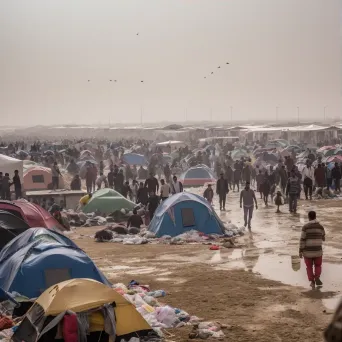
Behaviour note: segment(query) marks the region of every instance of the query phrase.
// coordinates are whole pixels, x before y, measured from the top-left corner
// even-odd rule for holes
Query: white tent
[[[2,154],[0,154],[0,170],[3,174],[4,175],[5,173],[9,173],[10,178],[12,179],[14,175],[14,171],[17,170],[19,171],[19,175],[22,183],[23,181],[23,161],[18,159],[13,158]]]

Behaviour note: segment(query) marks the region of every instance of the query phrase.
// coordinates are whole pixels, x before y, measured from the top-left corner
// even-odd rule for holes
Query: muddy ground
[[[155,244],[135,246],[110,243],[95,243],[92,236],[100,227],[82,228],[69,236],[89,254],[110,280],[116,283],[121,282],[126,284],[133,279],[141,283],[150,285],[152,289],[163,289],[169,294],[161,301],[207,320],[213,320],[229,325],[225,332],[225,341],[252,341],[256,342],[293,341],[323,342],[322,335],[340,298],[340,291],[342,287],[342,238],[340,221],[342,200],[322,200],[320,201],[300,201],[298,215],[290,215],[286,207],[282,207],[282,214],[276,214],[274,205],[267,208],[262,206],[255,212],[251,233],[247,232],[243,237],[237,239],[237,248],[218,251],[210,251],[207,245],[192,245],[174,246]],[[301,227],[306,220],[307,212],[312,209],[317,211],[318,219],[326,227],[327,240],[324,247],[324,259],[322,279],[324,286],[320,289],[311,290],[307,279],[304,264],[298,257],[298,244]],[[238,195],[231,193],[229,198],[226,212],[219,214],[224,222],[230,220],[239,226],[242,222],[242,215],[238,203]],[[187,341],[191,327],[170,330],[169,341]],[[201,188],[194,191],[201,192]]]

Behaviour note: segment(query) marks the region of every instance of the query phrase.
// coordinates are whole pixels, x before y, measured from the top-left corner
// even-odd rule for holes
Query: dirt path
[[[330,319],[334,307],[339,299],[342,286],[342,241],[338,223],[342,201],[300,202],[299,216],[291,216],[287,213],[276,215],[274,207],[260,209],[256,212],[251,233],[247,234],[239,239],[240,248],[211,251],[204,245],[189,245],[177,246],[153,244],[137,246],[108,243],[95,243],[91,237],[99,227],[79,229],[70,236],[90,255],[111,281],[127,283],[133,279],[150,285],[152,289],[164,289],[169,294],[163,299],[166,303],[208,320],[216,320],[230,326],[225,332],[226,336],[225,341],[252,341],[256,342],[293,341],[323,342],[322,334]],[[297,259],[300,228],[304,222],[306,213],[310,209],[315,209],[327,232],[327,242],[324,249],[323,279],[324,285],[322,289],[311,290],[308,286],[304,265]],[[241,213],[237,207],[237,195],[232,195],[227,213],[222,213],[222,220],[230,219],[235,223],[241,222]],[[190,328],[186,327],[172,330],[173,341],[187,341]]]

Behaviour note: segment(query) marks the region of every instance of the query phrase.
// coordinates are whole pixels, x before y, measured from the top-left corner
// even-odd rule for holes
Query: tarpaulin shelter
[[[148,164],[148,162],[145,156],[140,154],[134,153],[126,153],[122,155],[122,162],[129,165],[140,165],[144,166]]]
[[[333,155],[335,156],[331,156],[327,158],[325,162],[328,163],[342,163],[342,155]]]
[[[9,173],[11,179],[14,175],[14,171],[18,169],[19,173],[20,179],[23,179],[23,161],[18,159],[13,158],[2,154],[0,154],[0,170],[5,176],[5,173]]]
[[[196,230],[208,234],[215,234],[224,235],[224,226],[212,207],[203,197],[191,193],[184,192],[173,195],[159,205],[151,222],[148,230],[155,233],[158,238],[165,235],[176,236],[190,230]]]
[[[27,222],[24,221],[17,216],[12,214],[9,212],[2,210],[0,210],[0,249],[2,248],[10,241],[18,235],[22,233],[30,227]]]
[[[50,168],[39,166],[34,166],[25,170],[23,177],[24,188],[26,191],[41,190],[52,189],[52,173]],[[59,176],[59,188],[64,188],[64,180],[62,176]]]
[[[136,205],[135,203],[129,200],[116,191],[108,188],[104,188],[99,190],[94,193],[90,201],[82,208],[83,212],[88,213],[99,211],[102,213],[107,214],[113,213],[114,211],[124,209],[132,210]]]
[[[38,205],[27,201],[23,199],[12,201],[0,201],[0,210],[4,210],[9,212],[15,215],[23,220],[28,223],[30,227],[42,227],[50,229],[56,229],[62,231],[66,229],[47,211]]]
[[[209,183],[216,182],[216,178],[213,172],[207,166],[203,165],[197,165],[199,166],[192,167],[190,168],[182,174],[178,179],[182,182],[183,186],[202,186],[207,183]]]
[[[104,276],[97,268],[90,258],[68,238],[48,229],[40,228],[35,228],[26,231],[8,243],[0,253],[0,286],[6,291],[15,291],[29,298],[34,298],[39,296],[45,289],[62,281],[77,278],[89,278],[99,281],[108,285],[108,281]]]
[[[25,342],[48,341],[54,340],[59,323],[61,323],[62,331],[66,334],[65,327],[69,321],[70,315],[76,315],[79,323],[78,330],[76,326],[76,335],[82,334],[82,330],[87,330],[81,322],[87,317],[89,325],[89,335],[85,334],[85,341],[128,341],[133,337],[139,338],[152,332],[152,328],[130,302],[128,301],[116,291],[110,287],[90,279],[74,279],[61,282],[56,285],[49,288],[37,299],[13,335],[12,340],[18,342]],[[80,336],[76,336],[77,341]]]

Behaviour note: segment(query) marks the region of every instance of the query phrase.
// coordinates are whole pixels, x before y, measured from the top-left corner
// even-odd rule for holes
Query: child
[[[211,205],[212,203],[214,194],[213,190],[210,183],[209,185],[208,183],[208,186],[206,190],[204,192],[203,196]]]
[[[277,211],[275,212],[280,213],[279,207],[282,205],[283,205],[282,199],[282,195],[280,191],[277,191],[275,200],[274,202],[277,206]]]

